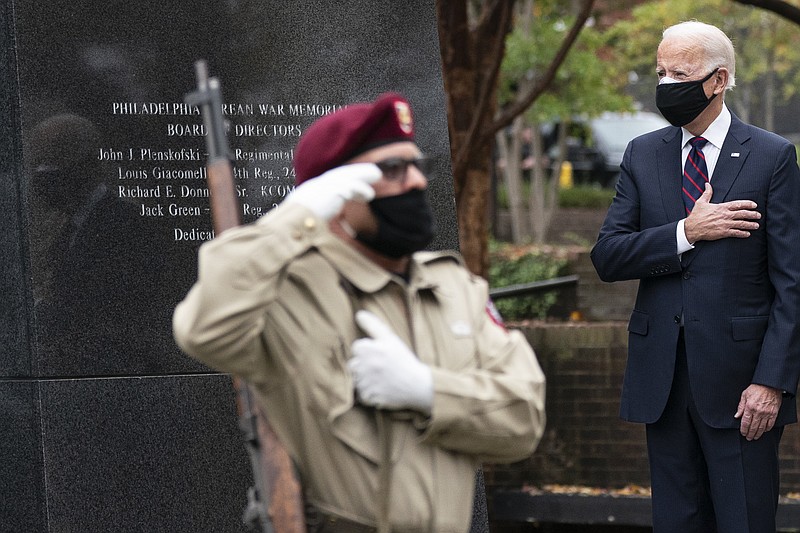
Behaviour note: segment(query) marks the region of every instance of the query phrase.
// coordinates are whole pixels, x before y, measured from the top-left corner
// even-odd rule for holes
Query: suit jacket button
[[[691,275],[690,272],[686,271],[685,271],[682,276],[684,280],[686,280],[690,279]]]
[[[678,324],[680,324],[681,319],[680,315],[675,315],[673,318],[675,323]]]

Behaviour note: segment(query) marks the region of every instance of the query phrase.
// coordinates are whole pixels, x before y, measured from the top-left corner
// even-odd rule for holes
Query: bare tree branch
[[[796,7],[788,2],[779,0],[732,0],[735,2],[745,5],[749,5],[769,11],[781,16],[795,24],[800,25],[800,8]]]
[[[523,113],[551,84],[557,72],[590,16],[595,0],[584,0],[578,17],[564,40],[545,73],[531,89],[528,93],[509,106],[490,124],[482,131],[481,139],[490,139],[496,132],[512,123],[515,117]]]
[[[454,168],[462,168],[467,156],[467,151],[471,148],[476,137],[488,103],[488,99],[494,96],[500,69],[504,55],[505,39],[496,39],[495,48],[486,54],[492,61],[490,67],[483,78],[479,96],[467,134],[461,146],[454,159],[453,164]],[[502,31],[505,36],[510,30],[514,1],[496,0],[491,6],[483,11],[480,24],[476,33],[479,40],[488,28],[494,31]],[[498,22],[494,24],[493,20],[497,18]]]

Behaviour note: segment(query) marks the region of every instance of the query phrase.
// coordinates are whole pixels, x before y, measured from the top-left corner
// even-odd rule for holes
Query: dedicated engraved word
[[[198,228],[193,228],[190,230],[186,230],[179,228],[174,228],[174,237],[175,241],[180,241],[184,240],[189,241],[204,241],[214,239],[214,230],[205,230]]]

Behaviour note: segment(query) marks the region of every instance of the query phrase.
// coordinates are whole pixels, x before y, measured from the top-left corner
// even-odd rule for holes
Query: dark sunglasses
[[[414,165],[426,178],[430,179],[433,174],[433,160],[426,156],[421,156],[413,159],[393,158],[386,159],[375,163],[388,181],[405,181],[409,165]]]

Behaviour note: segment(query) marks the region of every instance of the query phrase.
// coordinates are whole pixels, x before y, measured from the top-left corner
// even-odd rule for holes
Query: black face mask
[[[709,105],[716,95],[707,98],[703,89],[703,84],[713,76],[719,69],[717,68],[701,80],[673,83],[659,84],[656,89],[656,105],[663,116],[674,126],[680,127],[690,123]]]
[[[373,250],[383,255],[396,259],[424,249],[432,240],[435,234],[435,223],[432,211],[425,190],[414,189],[404,194],[374,199],[369,204],[371,210],[378,222],[378,229],[376,235],[369,237],[358,234],[357,239]]]

